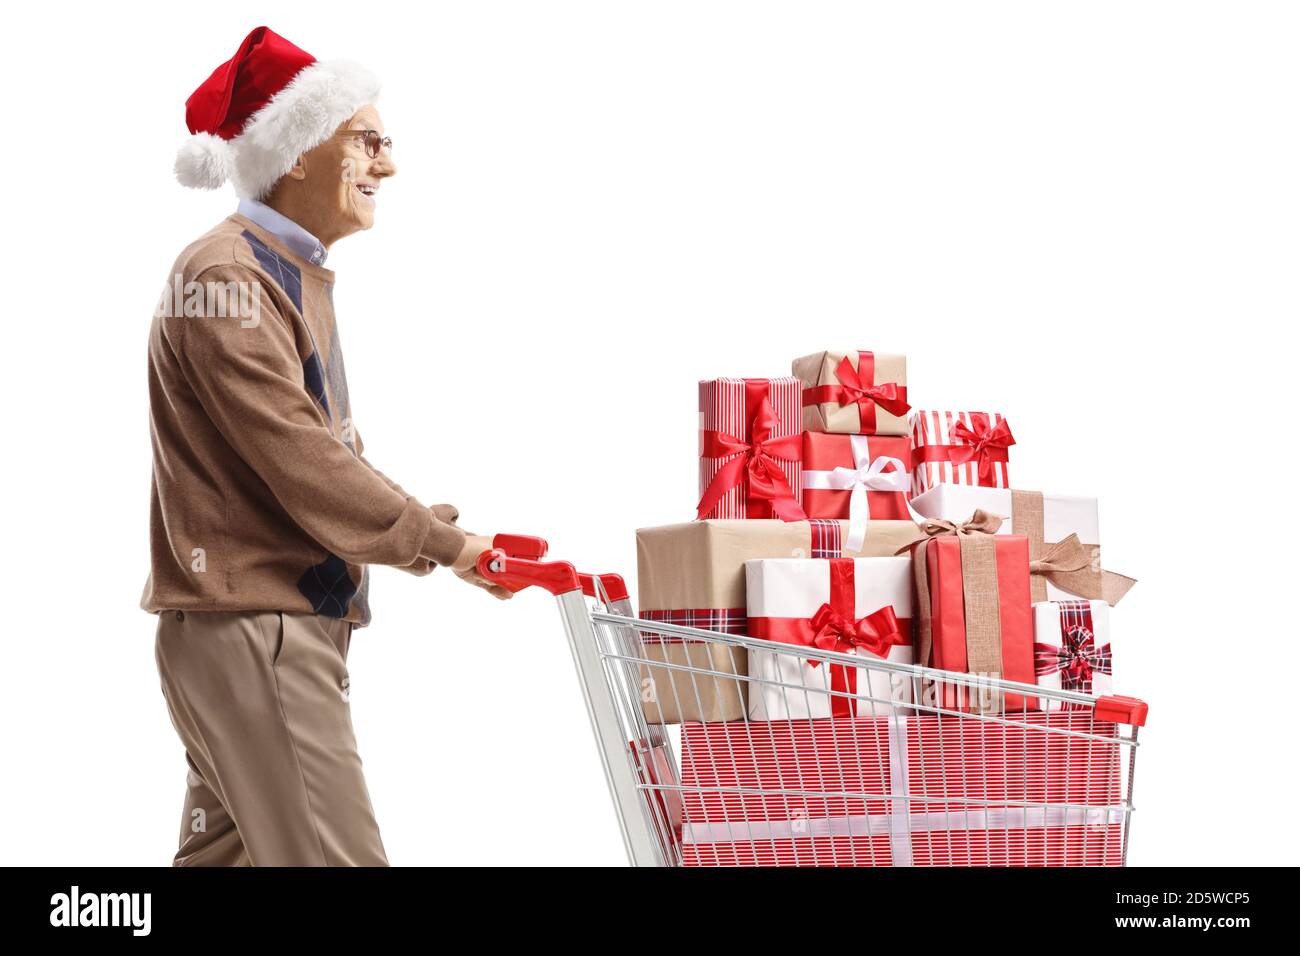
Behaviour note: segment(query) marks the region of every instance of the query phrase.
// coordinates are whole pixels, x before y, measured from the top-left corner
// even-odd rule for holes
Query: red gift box
[[[917,545],[918,557],[913,563],[917,574],[918,605],[929,604],[919,608],[918,658],[922,666],[1030,684],[1036,683],[1028,540],[1024,535],[997,535],[976,530],[975,525],[990,520],[995,531],[999,519],[978,512],[961,533],[939,533]],[[1009,693],[1002,695],[988,686],[971,687],[943,682],[931,700],[946,709],[1016,711],[1037,707],[1036,698]]]
[[[687,723],[682,725],[683,863],[689,866],[883,866],[1006,866],[1121,865],[1123,860],[1122,766],[1114,725],[1095,722],[1090,713],[1016,714],[1009,725],[971,717],[846,718],[716,724]],[[1071,737],[1066,732],[1094,734],[1105,739]]]
[[[698,519],[779,518],[788,521],[807,520],[799,502],[801,494],[800,476],[801,382],[790,376],[772,379],[721,378],[699,382],[700,436],[700,500],[696,510]]]
[[[802,473],[802,506],[809,517],[849,519],[850,541],[855,540],[854,535],[865,535],[868,520],[907,520],[911,518],[908,506],[911,484],[911,461],[910,440],[904,436],[868,436],[807,432],[803,434]]]

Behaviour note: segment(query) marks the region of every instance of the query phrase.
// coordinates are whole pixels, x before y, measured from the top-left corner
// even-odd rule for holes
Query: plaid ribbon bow
[[[1111,644],[1097,646],[1091,629],[1083,624],[1075,624],[1063,629],[1061,647],[1035,642],[1035,673],[1040,676],[1060,672],[1062,689],[1091,694],[1093,673],[1112,674]]]

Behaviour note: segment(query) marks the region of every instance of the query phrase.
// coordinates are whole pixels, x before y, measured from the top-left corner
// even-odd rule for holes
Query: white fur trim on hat
[[[229,143],[217,136],[202,132],[193,135],[183,144],[177,154],[174,165],[174,173],[181,184],[191,188],[217,189],[230,178],[234,165],[234,153]]]
[[[374,102],[378,97],[380,86],[378,79],[363,67],[348,61],[318,61],[302,70],[260,110],[252,116],[240,134],[228,143],[233,151],[233,163],[229,173],[240,198],[262,199],[293,166],[299,156],[321,144],[361,107]]]

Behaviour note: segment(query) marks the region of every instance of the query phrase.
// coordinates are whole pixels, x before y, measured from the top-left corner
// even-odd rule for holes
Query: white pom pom
[[[183,185],[190,188],[217,189],[230,178],[233,168],[233,150],[227,141],[208,133],[198,133],[190,137],[179,150],[174,165],[174,170],[177,180]]]

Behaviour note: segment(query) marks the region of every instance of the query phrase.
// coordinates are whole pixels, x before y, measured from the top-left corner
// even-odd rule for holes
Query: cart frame
[[[547,543],[539,538],[499,535],[477,563],[479,575],[514,592],[533,585],[549,591],[557,601],[629,860],[635,866],[681,865],[692,833],[723,830],[733,841],[751,839],[781,847],[791,823],[776,818],[800,801],[861,805],[888,802],[890,813],[871,816],[838,812],[821,819],[795,821],[796,832],[841,840],[887,837],[894,865],[911,865],[913,841],[950,828],[999,836],[1034,827],[1074,827],[1083,834],[1083,852],[1031,859],[1007,858],[991,865],[1078,865],[1093,858],[1114,862],[1113,841],[1099,850],[1106,826],[1120,826],[1118,863],[1127,862],[1139,727],[1146,723],[1147,704],[1130,697],[1104,697],[900,663],[635,618],[624,582],[619,576],[582,574],[567,562],[544,561]],[[808,768],[782,767],[800,774],[798,787],[684,784],[665,725],[646,720],[646,669],[668,677],[673,695],[706,684],[774,694],[789,705],[790,718],[702,727],[768,727],[808,727],[814,701],[838,700],[871,714],[840,732],[833,721],[820,724],[834,735],[878,728],[888,741],[888,779],[886,787],[851,787],[852,780],[807,785]],[[909,738],[949,760],[953,735],[965,737],[968,726],[1015,743],[1023,736],[1025,748],[1064,758],[1064,796],[974,795],[911,788],[904,764]],[[646,646],[660,642],[684,642],[750,654],[777,655],[818,664],[823,685],[773,676],[760,677],[647,657]],[[825,676],[835,666],[888,677],[892,687],[912,690],[906,699],[832,689]],[[758,818],[682,827],[681,801],[759,805]],[[1016,714],[976,703],[1005,700],[1007,694],[1032,699],[1043,708]],[[683,758],[708,763],[716,758],[710,749],[683,743]],[[857,849],[832,851],[835,863],[860,864]],[[1094,777],[1105,778],[1105,800],[1090,789]],[[937,730],[938,746],[918,729],[923,721],[927,730]],[[1055,709],[1061,719],[1042,713]]]

